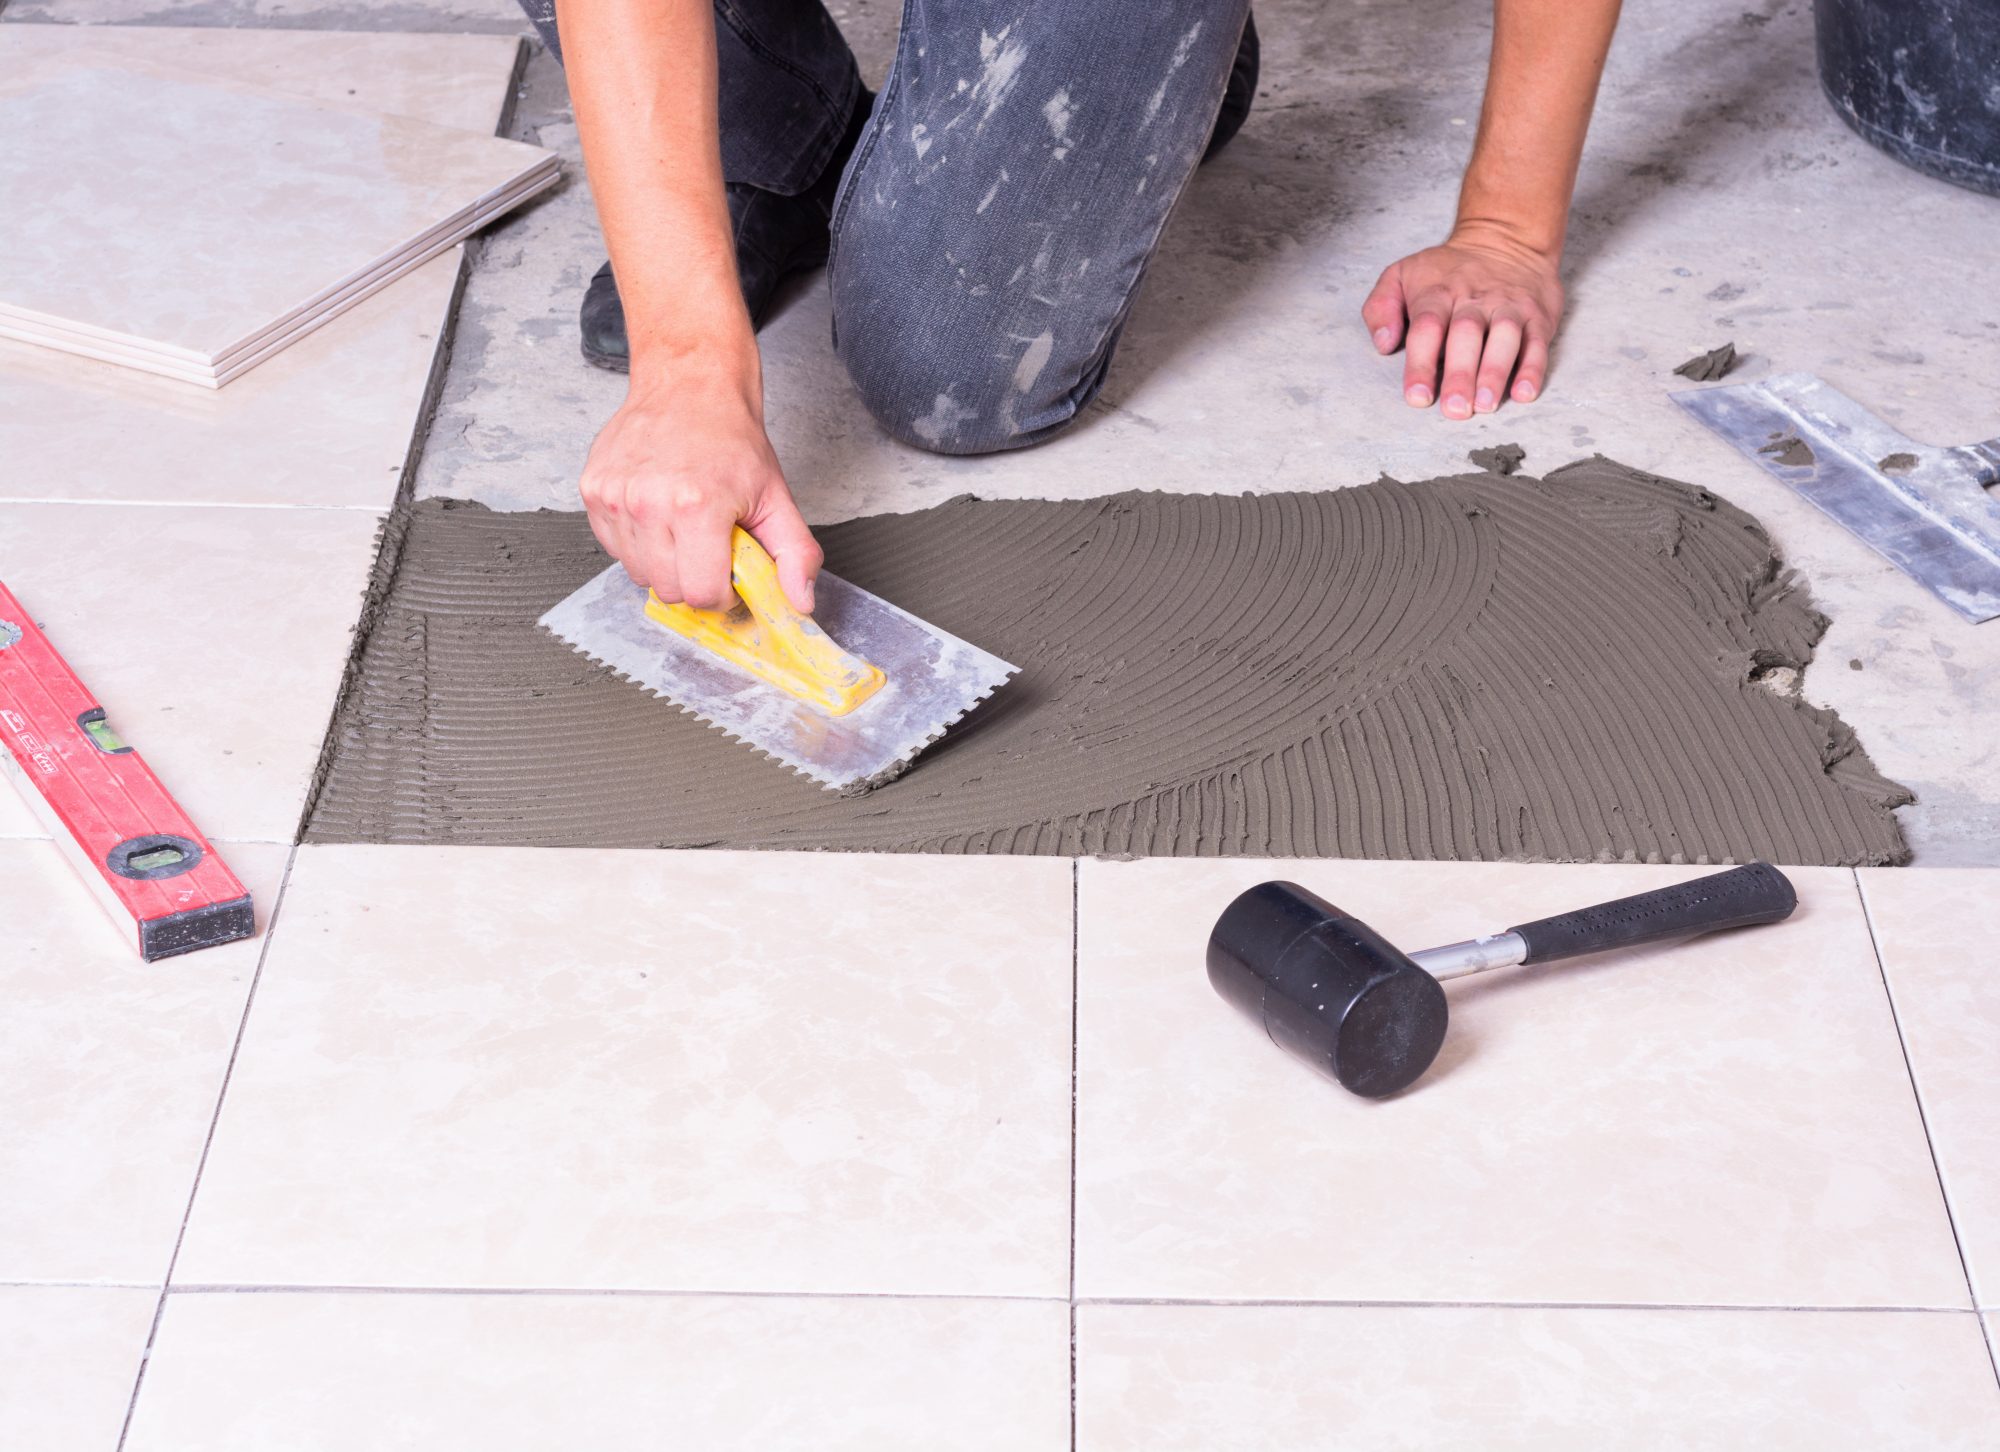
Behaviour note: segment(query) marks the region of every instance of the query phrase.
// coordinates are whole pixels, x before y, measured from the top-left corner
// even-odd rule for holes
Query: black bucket
[[[2000,0],[1815,0],[1819,70],[1824,91],[1842,118],[1872,144],[1914,168],[1963,186],[2000,196]]]

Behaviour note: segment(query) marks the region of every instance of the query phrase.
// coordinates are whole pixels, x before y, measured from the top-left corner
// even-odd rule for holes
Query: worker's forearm
[[[693,360],[756,378],[756,347],[740,289],[722,176],[718,117],[716,44],[711,0],[557,0],[567,75],[593,192],[623,302],[635,389],[643,388],[660,373]]]
[[[1601,73],[1619,13],[1619,0],[1495,0],[1495,24],[1489,75],[1473,157],[1460,194],[1458,230],[1499,236],[1551,257],[1560,254],[1578,167]]]

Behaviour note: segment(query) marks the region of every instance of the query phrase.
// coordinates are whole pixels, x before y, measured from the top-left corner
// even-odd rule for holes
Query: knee
[[[1058,433],[1074,419],[1076,409],[1025,382],[1049,365],[1054,339],[1048,331],[1023,344],[975,323],[952,324],[940,319],[914,319],[908,327],[881,316],[838,322],[838,349],[863,404],[886,431],[903,442],[931,452],[952,455],[977,455],[1030,446]]]
[[[888,433],[911,446],[947,455],[976,455],[1026,447],[1046,441],[1070,426],[1101,381],[1108,346],[1066,333],[1062,321],[1046,314],[1022,320],[957,286],[925,287],[923,279],[908,279],[894,290],[845,287],[835,278],[835,345],[865,406]]]

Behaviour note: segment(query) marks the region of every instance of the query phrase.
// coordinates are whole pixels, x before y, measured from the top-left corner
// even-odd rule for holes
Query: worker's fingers
[[[675,566],[681,598],[690,605],[702,609],[721,609],[734,602],[734,593],[731,583],[732,536],[735,520],[733,511],[718,509],[705,502],[676,515],[673,530]]]
[[[1475,383],[1472,406],[1477,413],[1495,412],[1506,392],[1508,382],[1520,352],[1523,332],[1520,322],[1509,313],[1494,316],[1489,325]]]
[[[678,568],[674,534],[663,527],[653,526],[642,531],[636,530],[626,531],[626,553],[621,557],[634,581],[648,587],[665,603],[679,603],[683,598]]]
[[[1385,355],[1393,352],[1402,341],[1405,329],[1406,313],[1404,292],[1399,262],[1384,270],[1362,306],[1362,316],[1378,352]]]
[[[1526,328],[1524,340],[1511,396],[1520,403],[1532,402],[1543,391],[1550,358],[1549,335],[1545,325],[1530,321]]]
[[[655,492],[626,478],[586,495],[593,526],[636,584],[652,590],[665,603],[677,603],[681,598],[672,521],[660,507]],[[604,527],[598,528],[601,514]]]
[[[785,596],[795,609],[808,614],[814,610],[816,578],[823,562],[823,553],[788,493],[773,490],[766,495],[766,502],[755,522],[745,520],[745,526],[773,558]]]
[[[613,521],[594,508],[585,514],[593,534],[604,551],[614,559],[623,561],[622,535]]]
[[[1407,403],[1417,407],[1428,407],[1436,396],[1439,364],[1449,318],[1449,301],[1426,299],[1412,303],[1405,347],[1404,393]]]
[[[653,583],[629,525],[626,503],[626,484],[615,472],[588,466],[579,486],[592,532],[605,551],[625,566],[634,582],[645,588]]]
[[[1449,418],[1462,420],[1473,416],[1474,377],[1487,333],[1487,320],[1484,309],[1462,304],[1451,322],[1445,343],[1443,363],[1443,378],[1440,391],[1442,413]]]
[[[634,582],[652,590],[666,603],[675,603],[681,599],[674,536],[670,526],[647,508],[646,495],[635,492],[621,501],[614,524],[618,542],[615,552]]]

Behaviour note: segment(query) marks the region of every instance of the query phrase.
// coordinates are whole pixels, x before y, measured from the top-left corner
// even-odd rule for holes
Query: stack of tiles
[[[342,107],[151,64],[128,54],[80,49],[0,81],[0,133],[13,138],[0,162],[0,335],[217,389],[558,180],[558,159],[540,148],[405,117]]]

